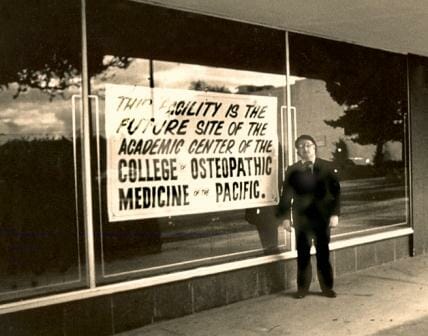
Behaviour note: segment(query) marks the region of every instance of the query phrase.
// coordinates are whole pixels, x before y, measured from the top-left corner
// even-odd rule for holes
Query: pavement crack
[[[428,283],[414,281],[408,280],[399,279],[395,278],[378,276],[370,275],[363,275],[363,277],[384,280],[393,282],[397,282],[411,284],[423,286],[428,286]]]
[[[269,333],[276,328],[280,327],[280,325],[276,325],[274,326],[269,329],[268,330],[267,332]]]

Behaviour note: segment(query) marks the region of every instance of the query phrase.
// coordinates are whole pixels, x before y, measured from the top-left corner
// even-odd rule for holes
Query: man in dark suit
[[[279,207],[279,214],[287,231],[291,231],[291,227],[295,228],[298,270],[297,275],[297,282],[298,290],[296,294],[297,299],[305,297],[309,289],[312,277],[312,269],[310,259],[310,250],[313,238],[316,250],[317,268],[319,282],[323,295],[333,298],[337,296],[333,288],[333,272],[329,257],[330,229],[337,226],[340,209],[340,187],[337,170],[333,169],[331,162],[317,158],[317,148],[315,140],[310,135],[300,135],[295,142],[296,149],[301,160],[288,168],[284,182]]]

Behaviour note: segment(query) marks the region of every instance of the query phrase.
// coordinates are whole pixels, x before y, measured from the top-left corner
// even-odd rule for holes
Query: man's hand
[[[334,215],[330,217],[329,226],[331,228],[336,228],[338,226],[339,222],[339,217],[336,215]]]
[[[290,219],[284,219],[283,222],[284,227],[286,231],[291,232],[292,227],[292,223]]]

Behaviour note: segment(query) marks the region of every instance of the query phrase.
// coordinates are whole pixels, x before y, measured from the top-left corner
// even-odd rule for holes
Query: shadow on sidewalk
[[[416,336],[424,336],[428,334],[428,315],[426,315],[419,319],[394,327],[382,330],[372,335],[373,336],[405,336],[409,335]]]

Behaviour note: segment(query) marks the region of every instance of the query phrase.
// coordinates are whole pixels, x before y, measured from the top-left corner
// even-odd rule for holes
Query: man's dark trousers
[[[295,223],[296,247],[298,255],[297,283],[299,291],[308,291],[312,278],[312,270],[310,258],[311,242],[313,238],[316,249],[317,269],[317,273],[321,289],[323,291],[333,288],[333,272],[329,257],[330,228],[328,224],[321,219],[311,219],[302,217],[300,218],[295,218]]]

